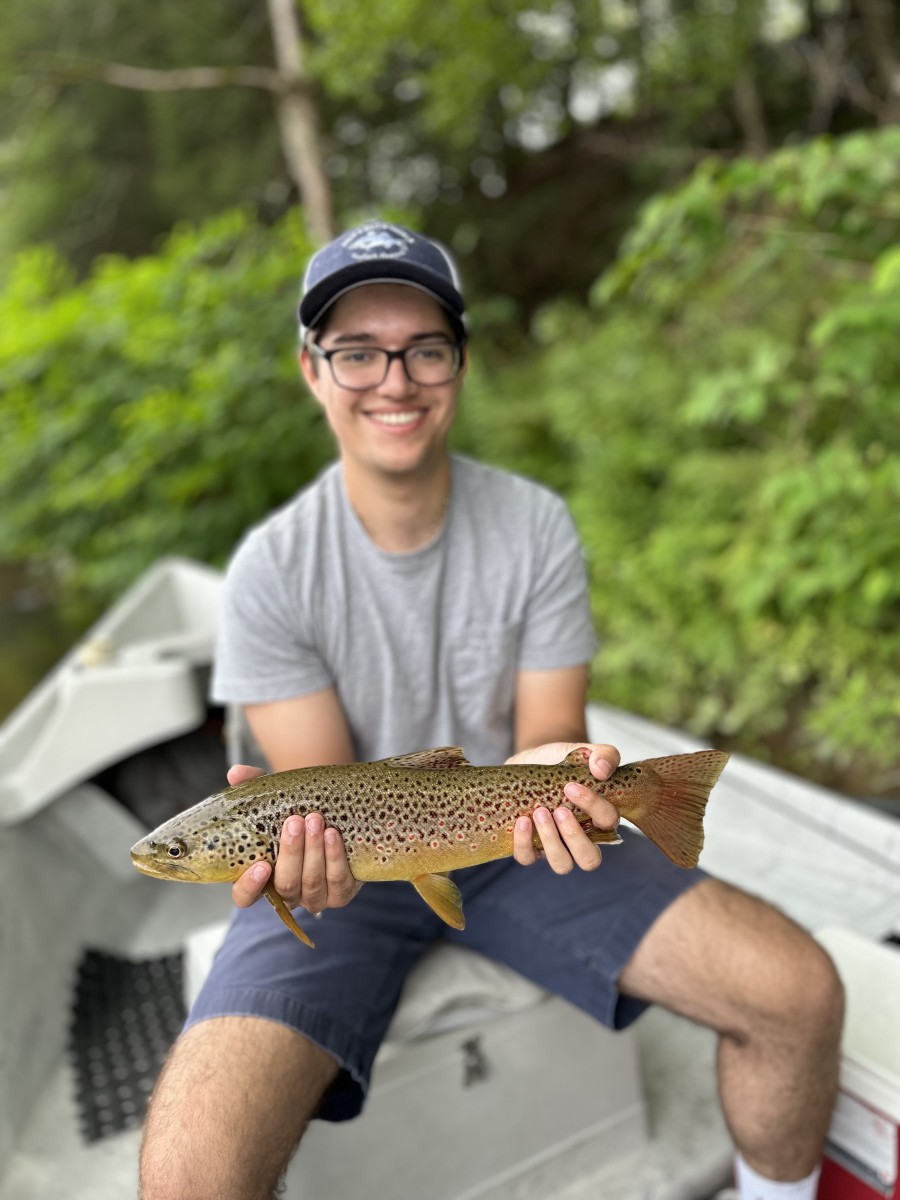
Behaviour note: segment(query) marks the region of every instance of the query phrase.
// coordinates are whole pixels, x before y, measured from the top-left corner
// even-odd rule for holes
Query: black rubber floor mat
[[[88,949],[79,964],[69,1037],[69,1051],[76,1079],[76,1099],[84,1139],[90,1143],[118,1131],[140,1127],[156,1079],[169,1048],[181,1029],[185,1015],[182,987],[183,966],[181,953],[149,960],[135,961]]]

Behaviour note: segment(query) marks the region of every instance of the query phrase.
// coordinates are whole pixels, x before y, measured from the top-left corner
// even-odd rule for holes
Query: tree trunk
[[[892,16],[890,6],[885,0],[856,0],[856,5],[861,17],[866,46],[875,64],[884,91],[886,110],[882,118],[884,123],[900,121],[900,60],[895,50],[895,37],[892,30]]]
[[[336,236],[330,185],[324,166],[318,130],[317,115],[303,63],[302,35],[294,0],[267,0],[277,67],[285,86],[283,91],[275,97],[282,146],[289,172],[297,188],[306,216],[310,236],[322,245]]]
[[[762,157],[767,151],[768,138],[763,109],[755,79],[749,69],[745,68],[736,77],[733,90],[734,107],[743,136],[744,144],[744,152],[755,157]]]

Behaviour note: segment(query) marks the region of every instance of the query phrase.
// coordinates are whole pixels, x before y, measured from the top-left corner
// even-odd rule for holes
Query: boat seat
[[[397,1200],[523,1200],[549,1195],[594,1169],[599,1158],[611,1158],[639,1150],[647,1142],[646,1119],[635,1039],[630,1031],[613,1033],[568,1003],[477,952],[441,942],[427,952],[408,977],[399,1006],[374,1065],[367,1105],[359,1118],[343,1123],[313,1122],[286,1178],[285,1200],[332,1196],[349,1200],[383,1194]],[[188,939],[185,966],[186,1001],[193,1001],[227,928],[227,921],[201,930]]]

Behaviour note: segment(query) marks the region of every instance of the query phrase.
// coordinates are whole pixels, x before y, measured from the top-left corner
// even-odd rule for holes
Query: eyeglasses
[[[416,344],[397,351],[365,346],[325,350],[316,343],[310,343],[307,348],[315,356],[328,362],[334,380],[341,388],[363,391],[379,387],[386,378],[392,361],[399,358],[408,380],[422,386],[439,386],[453,381],[461,370],[463,343],[436,340]]]

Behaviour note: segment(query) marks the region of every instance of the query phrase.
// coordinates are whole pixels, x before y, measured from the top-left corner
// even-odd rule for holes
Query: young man
[[[531,482],[449,454],[447,441],[466,367],[465,307],[451,261],[437,245],[401,228],[374,221],[337,239],[311,259],[302,297],[300,370],[335,434],[340,461],[244,539],[229,567],[214,687],[217,700],[240,703],[271,769],[375,759],[444,744],[460,744],[472,762],[559,761],[573,744],[585,744],[586,686],[594,647],[582,553],[570,518],[560,499]],[[315,815],[286,821],[273,875],[287,902],[318,914],[315,951],[305,950],[259,898],[272,870],[258,863],[233,885],[239,912],[157,1087],[148,1118],[141,1164],[144,1200],[268,1200],[311,1117],[345,1120],[361,1108],[371,1064],[409,969],[432,941],[447,936],[502,960],[615,1027],[623,1027],[654,1002],[719,1031],[720,1097],[738,1149],[741,1192],[754,1200],[811,1200],[835,1089],[841,1014],[841,989],[828,958],[803,931],[763,903],[698,872],[678,870],[647,840],[631,835],[604,860],[565,809],[517,822],[515,858],[455,873],[468,918],[465,932],[449,931],[409,887],[358,884],[350,874],[340,837]],[[615,811],[572,782],[566,792],[604,828],[615,824]],[[602,779],[619,763],[613,747],[595,746],[590,769]],[[535,863],[534,827],[545,852]]]

